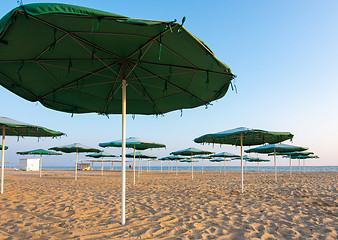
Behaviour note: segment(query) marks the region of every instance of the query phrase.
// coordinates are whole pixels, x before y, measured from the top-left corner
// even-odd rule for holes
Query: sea
[[[305,172],[338,172],[338,166],[305,166]],[[256,166],[247,166],[245,171],[258,171],[271,172],[275,171],[274,166],[259,166],[259,170]],[[43,166],[44,169],[74,169],[75,166]],[[204,166],[203,169],[205,171],[217,171],[224,170],[222,165],[221,170],[219,166]],[[288,166],[277,166],[277,172],[290,172],[290,167]],[[227,166],[225,171],[241,171],[241,166]],[[178,171],[190,171],[192,167],[188,166],[178,166]],[[299,169],[299,166],[292,166],[292,172],[304,171],[304,167],[302,165]],[[150,166],[150,170],[161,170],[161,166]],[[202,171],[202,166],[194,166],[193,169],[195,171]],[[95,166],[94,164],[93,169],[96,170],[100,170],[102,166]],[[162,169],[164,172],[169,170],[168,166],[163,166]],[[114,170],[121,170],[121,166],[114,166]],[[104,170],[109,170],[112,169],[108,166],[104,166]],[[141,170],[147,170],[147,166],[143,166]],[[176,166],[172,166],[170,170],[176,170]]]

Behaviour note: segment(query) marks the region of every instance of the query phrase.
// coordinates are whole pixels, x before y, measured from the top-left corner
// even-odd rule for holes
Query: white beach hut
[[[20,159],[19,165],[19,169],[21,170],[28,171],[39,171],[39,158],[34,158],[30,159]]]

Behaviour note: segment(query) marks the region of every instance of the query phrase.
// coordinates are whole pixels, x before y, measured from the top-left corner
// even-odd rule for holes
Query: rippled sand
[[[37,173],[6,170],[5,181],[5,193],[1,195],[0,239],[337,239],[338,225],[337,172],[329,173],[294,173],[292,178],[288,173],[279,173],[278,183],[274,183],[274,173],[250,172],[245,173],[245,194],[240,194],[240,172],[228,172],[226,177],[218,172],[195,172],[193,181],[189,172],[180,172],[176,177],[175,172],[157,171],[145,172],[137,179],[136,187],[132,186],[132,173],[127,172],[127,195],[126,226],[120,226],[120,172],[105,172],[103,178],[100,172],[80,172],[78,180],[74,180],[73,171],[47,170],[40,179]]]

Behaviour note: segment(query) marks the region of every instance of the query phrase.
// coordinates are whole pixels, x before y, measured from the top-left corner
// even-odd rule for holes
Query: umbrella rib
[[[161,77],[160,77],[148,70],[143,68],[144,67],[139,66],[137,67],[141,69],[146,72],[147,72],[152,75],[157,77],[159,79],[170,84],[171,85],[185,93],[193,97],[198,100],[204,104],[209,104],[195,95],[180,87],[175,84],[172,83],[166,80]]]
[[[118,77],[117,79],[116,77],[116,79],[113,83],[113,85],[108,96],[106,100],[106,103],[104,108],[104,112],[106,112],[108,105],[111,100],[115,94],[113,94],[114,89],[116,85]],[[122,70],[122,65],[121,63],[118,76],[120,76],[120,74]]]
[[[34,58],[34,60],[38,60],[37,59],[51,48],[51,45],[48,46],[40,53]],[[66,33],[63,35],[55,41],[55,44],[60,41],[69,34],[67,33]]]
[[[142,89],[143,91],[146,95],[148,99],[148,100],[153,106],[156,110],[159,115],[160,113],[160,112],[154,101],[150,96],[148,92],[144,87],[142,83],[137,79],[137,74],[136,76],[135,72],[132,72],[132,73],[136,78],[138,83]],[[136,88],[131,85],[129,86],[133,87],[135,90]]]
[[[54,90],[46,94],[39,99],[43,99],[56,92],[60,90],[65,89],[71,85],[91,76],[106,69],[107,67],[104,66],[104,67],[93,72],[88,72],[90,73],[86,75],[69,83]],[[109,66],[113,66],[118,63],[116,62],[112,64]]]
[[[37,96],[26,89],[18,85],[8,77],[2,73],[0,71],[0,75],[4,78],[7,79],[10,83],[14,85],[14,86],[19,88],[32,96],[36,99],[38,99],[38,98]]]
[[[87,44],[100,50],[109,54],[120,58],[121,57],[116,54],[111,52],[101,47],[97,46],[94,44],[78,36],[77,36],[71,32],[68,31],[50,23],[36,17],[32,15],[26,13],[27,15],[33,19],[38,21],[50,27],[58,30],[62,32],[66,33],[72,38],[76,38]],[[87,33],[90,34],[90,32]]]
[[[62,85],[49,71],[39,62],[37,62],[40,67],[50,76],[53,80],[59,84],[59,86],[63,86]]]

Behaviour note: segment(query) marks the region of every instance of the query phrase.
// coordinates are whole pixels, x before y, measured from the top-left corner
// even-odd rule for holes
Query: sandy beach
[[[120,172],[105,172],[103,178],[100,171],[79,172],[78,181],[74,180],[73,172],[62,170],[46,170],[40,179],[38,172],[20,172],[6,169],[5,182],[5,192],[1,196],[0,239],[337,239],[338,225],[337,172],[295,173],[291,178],[288,172],[279,173],[278,183],[274,182],[274,172],[246,172],[245,177],[245,194],[240,194],[240,172],[228,172],[226,177],[218,172],[195,172],[193,181],[189,172],[180,172],[176,177],[175,172],[159,171],[144,172],[137,180],[136,186],[132,186],[132,172],[127,172],[127,185],[126,226],[120,226]]]

